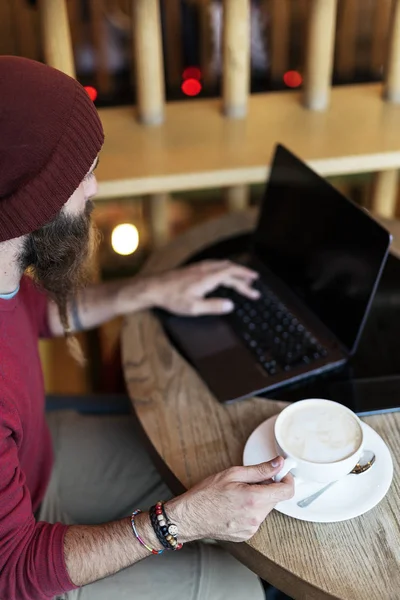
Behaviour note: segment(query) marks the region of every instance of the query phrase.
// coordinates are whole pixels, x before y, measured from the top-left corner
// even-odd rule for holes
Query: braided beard
[[[92,272],[92,259],[97,247],[99,237],[90,216],[94,206],[93,201],[87,200],[84,212],[79,215],[70,215],[60,212],[53,221],[28,235],[25,241],[19,260],[20,267],[23,272],[27,270],[33,277],[36,283],[40,285],[57,304],[62,324],[69,343],[70,351],[80,363],[85,362],[78,341],[71,334],[68,316],[68,303],[75,294],[91,280]]]

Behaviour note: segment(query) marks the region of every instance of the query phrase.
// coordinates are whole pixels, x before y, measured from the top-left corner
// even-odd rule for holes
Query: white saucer
[[[297,507],[297,502],[319,490],[324,484],[295,480],[295,495],[291,500],[282,502],[276,506],[276,510],[288,516],[305,521],[316,522],[335,522],[347,520],[361,515],[373,508],[384,498],[390,486],[393,475],[393,465],[390,451],[381,437],[367,424],[363,423],[365,448],[374,452],[377,460],[371,469],[361,475],[350,475],[339,481],[306,508]],[[278,454],[275,444],[274,435],[274,426],[277,415],[259,425],[250,436],[245,446],[243,456],[243,462],[245,466],[259,463],[270,460]]]

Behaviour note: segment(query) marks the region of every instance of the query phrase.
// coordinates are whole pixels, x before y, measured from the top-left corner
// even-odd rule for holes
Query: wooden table
[[[382,437],[391,449],[394,462],[394,479],[388,494],[377,507],[359,518],[335,524],[315,524],[291,519],[275,511],[267,518],[256,535],[247,543],[227,545],[229,551],[256,573],[297,600],[400,600],[400,527],[399,522],[400,500],[400,413],[369,417],[365,419]],[[169,482],[174,492],[178,493],[211,474],[241,462],[243,447],[250,434],[262,421],[283,409],[283,403],[256,398],[225,406],[219,404],[193,370],[170,344],[156,318],[149,311],[127,317],[123,331],[123,359],[126,381],[135,411],[144,432],[170,475]],[[236,213],[193,229],[153,255],[146,266],[146,272],[157,273],[176,266],[188,256],[215,241],[252,230],[255,222],[255,212],[249,211],[244,213]],[[394,246],[400,248],[400,224],[388,223],[396,238]]]

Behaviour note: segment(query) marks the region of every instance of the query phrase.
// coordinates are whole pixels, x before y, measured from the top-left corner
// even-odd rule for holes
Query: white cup
[[[281,481],[284,476],[290,472],[296,477],[301,479],[325,483],[338,480],[350,473],[359,460],[363,452],[363,433],[362,424],[358,417],[349,409],[341,404],[329,400],[319,399],[307,399],[295,403],[285,408],[279,415],[275,423],[274,431],[276,444],[280,454],[285,458],[284,464],[281,470],[273,479],[277,482]],[[328,405],[332,405],[345,413],[350,414],[358,424],[361,442],[355,451],[351,454],[340,460],[333,462],[316,462],[296,456],[289,450],[287,440],[283,439],[282,432],[282,426],[286,418],[292,415],[299,410],[299,415],[302,407],[307,405],[307,408],[320,407],[327,408]]]

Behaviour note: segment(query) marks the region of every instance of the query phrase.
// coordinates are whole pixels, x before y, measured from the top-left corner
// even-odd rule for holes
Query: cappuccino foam
[[[317,403],[313,405],[300,406],[296,409],[292,410],[282,422],[280,430],[280,436],[286,451],[297,458],[316,463],[330,463],[339,461],[346,458],[356,452],[360,446],[362,439],[362,433],[361,428],[355,418],[346,411],[332,405],[324,405]]]

